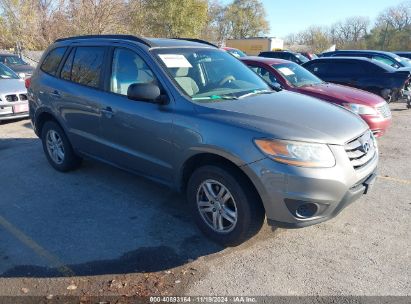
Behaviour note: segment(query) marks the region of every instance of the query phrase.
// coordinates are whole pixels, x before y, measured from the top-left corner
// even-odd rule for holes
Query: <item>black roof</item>
[[[344,53],[356,53],[373,54],[384,54],[388,56],[396,56],[391,52],[375,50],[337,50],[335,51],[325,52],[322,54],[327,54]]]
[[[139,37],[131,35],[109,34],[110,35],[87,35],[70,37],[58,39],[54,42],[57,42],[83,40],[107,39],[112,40],[124,40],[137,42],[145,45],[149,47],[179,47],[186,46],[197,47],[206,45],[218,48],[213,44],[204,40],[189,38],[147,38]]]
[[[364,61],[369,62],[378,66],[386,70],[393,71],[397,70],[395,68],[381,62],[377,60],[375,60],[365,57],[357,57],[343,56],[339,56],[337,57],[322,57],[311,60],[303,64],[303,66],[305,65],[309,65],[315,62],[328,61],[340,61],[347,60],[360,61]]]

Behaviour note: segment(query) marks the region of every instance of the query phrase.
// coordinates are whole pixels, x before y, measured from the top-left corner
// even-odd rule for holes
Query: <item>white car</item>
[[[0,122],[4,120],[14,119],[21,118],[29,116],[29,108],[28,104],[27,91],[24,80],[19,77],[18,75],[5,65],[0,63]]]

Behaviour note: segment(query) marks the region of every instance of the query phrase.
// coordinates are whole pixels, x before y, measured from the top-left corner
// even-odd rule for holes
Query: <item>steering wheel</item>
[[[234,81],[235,79],[235,77],[231,75],[224,77],[218,84],[221,86],[227,83],[227,82]]]

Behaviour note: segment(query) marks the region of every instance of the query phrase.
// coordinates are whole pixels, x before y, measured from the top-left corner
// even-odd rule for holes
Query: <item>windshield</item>
[[[229,53],[238,58],[245,57],[246,57],[246,54],[239,50],[235,49],[227,49],[229,50],[225,50]]]
[[[10,69],[4,65],[2,64],[0,64],[0,79],[19,79],[19,76]]]
[[[23,61],[20,57],[16,56],[3,56],[1,57],[2,63],[13,65],[27,65],[27,63]]]
[[[294,63],[286,63],[282,64],[273,65],[271,66],[276,70],[290,83],[295,87],[299,87],[319,84],[323,82],[323,81],[307,70],[299,65]]]
[[[407,67],[411,67],[411,63],[410,60],[406,59],[408,58],[399,57],[394,58],[402,64],[402,66]]]
[[[303,63],[308,62],[309,60],[308,58],[300,54],[296,53],[295,56]]]
[[[156,54],[167,71],[175,81],[178,86],[194,101],[199,102],[207,102],[220,101],[226,99],[234,99],[243,98],[251,95],[258,94],[272,93],[273,92],[267,84],[244,64],[226,52],[217,49],[201,48],[180,48],[168,49],[155,49],[151,51]]]

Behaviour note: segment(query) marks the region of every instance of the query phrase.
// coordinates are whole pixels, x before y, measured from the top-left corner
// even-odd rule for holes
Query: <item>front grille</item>
[[[345,145],[345,150],[350,161],[354,169],[359,169],[367,165],[374,157],[376,153],[376,148],[374,144],[373,136],[371,132],[367,131],[366,133]]]
[[[6,95],[5,97],[6,101],[10,102],[14,102],[18,101],[18,96],[14,94],[12,95]]]
[[[377,110],[380,115],[385,118],[387,118],[391,117],[391,112],[389,107],[387,103],[385,103],[385,104],[379,107],[377,107]]]
[[[13,94],[5,95],[4,98],[5,101],[10,102],[27,101],[28,99],[27,94],[23,93],[19,93],[21,94]]]
[[[26,101],[28,99],[26,94],[19,94],[19,100],[22,101]]]

